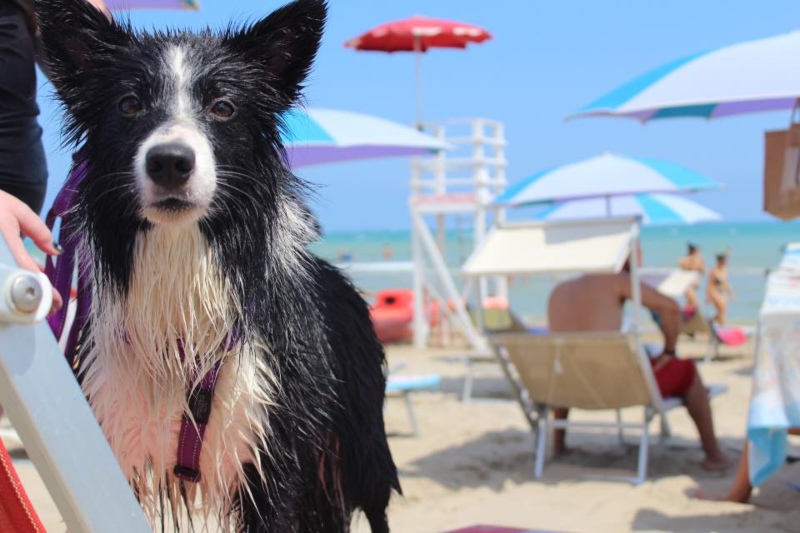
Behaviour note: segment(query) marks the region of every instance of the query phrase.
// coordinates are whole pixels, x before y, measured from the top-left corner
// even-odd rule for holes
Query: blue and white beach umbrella
[[[753,112],[792,109],[800,95],[800,69],[795,65],[800,54],[800,32],[796,32],[732,45],[693,55],[665,64],[632,80],[582,108],[572,117],[601,116],[614,116],[629,117],[644,121],[667,118],[688,117],[715,118]]]
[[[686,168],[669,162],[650,158],[620,156],[609,153],[605,153],[599,156],[539,172],[514,184],[496,198],[495,203],[510,206],[517,206],[589,198],[598,198],[647,193],[675,193],[717,189],[722,188],[719,183]]]
[[[722,220],[722,215],[698,203],[677,195],[665,194],[639,194],[641,195],[619,196],[608,199],[597,198],[567,201],[550,206],[535,215],[536,220],[561,220],[592,219],[610,216],[640,216],[643,224],[649,225],[670,224],[691,224],[699,222]]]
[[[292,168],[352,160],[430,154],[449,147],[446,143],[435,137],[423,133],[413,128],[370,115],[334,110],[313,108],[304,110],[293,110],[284,117],[286,128],[282,136]]]

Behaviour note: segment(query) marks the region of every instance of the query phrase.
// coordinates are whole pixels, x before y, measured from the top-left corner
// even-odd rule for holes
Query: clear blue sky
[[[307,92],[308,105],[368,113],[411,125],[415,119],[413,55],[358,52],[343,48],[344,41],[381,23],[418,14],[480,24],[494,34],[494,39],[466,50],[433,50],[422,59],[426,119],[482,116],[505,122],[508,142],[509,177],[513,181],[550,166],[571,162],[609,150],[622,154],[657,157],[681,164],[724,183],[727,191],[696,195],[697,199],[732,220],[767,219],[761,210],[763,131],[786,126],[789,112],[745,116],[708,122],[694,119],[660,121],[643,126],[631,120],[598,118],[564,122],[564,117],[612,88],[664,62],[707,49],[800,29],[800,3],[793,0],[706,2],[675,0],[666,3],[631,0],[557,2],[540,0],[331,0],[330,21]],[[331,165],[300,170],[300,174],[321,187],[314,207],[326,231],[408,228],[408,160],[396,159]],[[283,3],[273,0],[201,0],[202,12],[134,12],[130,18],[140,27],[221,27],[231,20],[262,16]],[[70,160],[59,144],[59,116],[48,86],[40,94],[51,174],[48,206],[62,181]],[[795,58],[787,58],[786,68],[799,68]]]

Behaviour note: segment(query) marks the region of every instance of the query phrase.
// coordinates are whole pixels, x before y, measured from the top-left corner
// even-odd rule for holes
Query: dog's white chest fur
[[[188,412],[187,393],[217,361],[223,360],[200,456],[201,481],[187,486],[191,501],[198,503],[198,509],[227,509],[238,485],[243,481],[242,463],[258,463],[258,449],[265,449],[268,429],[266,411],[273,393],[273,381],[258,352],[267,349],[257,339],[226,351],[225,345],[239,315],[226,280],[217,268],[205,239],[195,225],[178,228],[157,227],[137,239],[134,268],[127,297],[122,299],[113,294],[96,294],[92,324],[94,347],[86,359],[84,387],[96,415],[126,475],[136,487],[145,510],[154,518],[158,513],[159,489],[174,504],[180,500],[177,481],[172,472],[177,460],[179,430],[184,412]],[[184,343],[185,358],[181,354],[178,344]]]

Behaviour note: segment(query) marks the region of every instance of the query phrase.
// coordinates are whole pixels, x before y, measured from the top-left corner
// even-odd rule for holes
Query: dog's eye
[[[233,104],[227,100],[221,99],[214,102],[209,109],[211,114],[215,116],[216,118],[225,119],[232,117],[235,112],[235,108]]]
[[[119,103],[119,109],[121,113],[125,115],[130,116],[137,114],[142,108],[142,103],[137,97],[133,96],[125,96]]]

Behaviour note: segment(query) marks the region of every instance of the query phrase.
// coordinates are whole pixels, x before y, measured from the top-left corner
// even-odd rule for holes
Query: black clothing
[[[31,2],[24,0],[0,0],[0,188],[22,200],[37,213],[41,211],[45,197],[48,173],[42,138],[42,130],[38,122],[39,108],[36,101],[35,38],[30,26]]]

